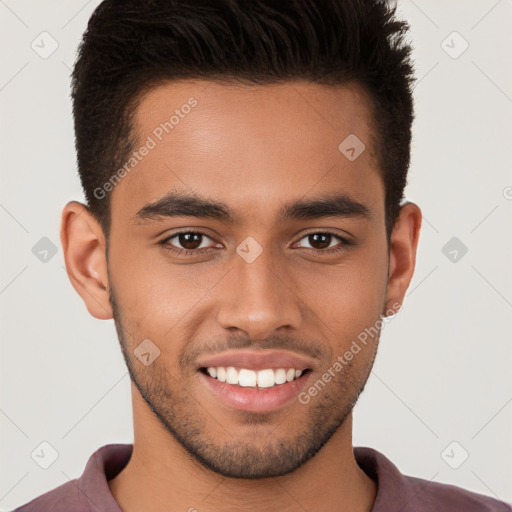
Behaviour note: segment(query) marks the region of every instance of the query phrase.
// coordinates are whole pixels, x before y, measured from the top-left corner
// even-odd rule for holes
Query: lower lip
[[[259,413],[264,412],[270,412],[280,408],[294,400],[305,386],[311,372],[309,371],[300,376],[298,379],[268,388],[243,387],[222,382],[203,373],[199,372],[201,378],[207,387],[227,405],[238,410],[242,411]]]

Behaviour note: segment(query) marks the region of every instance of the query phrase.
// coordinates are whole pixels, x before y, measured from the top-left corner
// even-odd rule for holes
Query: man
[[[419,206],[402,201],[408,166],[413,114],[410,48],[403,42],[407,27],[386,3],[364,0],[231,1],[104,0],[89,22],[73,74],[73,101],[79,170],[88,205],[72,201],[63,210],[61,236],[69,278],[94,318],[114,320],[131,378],[135,437],[133,445],[109,444],[92,455],[82,476],[24,505],[19,511],[270,511],[510,511],[505,503],[455,487],[404,476],[386,457],[373,449],[352,447],[352,411],[372,368],[383,323],[400,309],[414,270],[421,220]]]

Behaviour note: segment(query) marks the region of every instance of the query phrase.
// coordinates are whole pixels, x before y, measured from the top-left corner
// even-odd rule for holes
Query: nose
[[[218,315],[218,323],[224,328],[230,330],[241,330],[253,340],[263,340],[285,328],[292,329],[299,329],[302,320],[301,303],[298,291],[283,269],[284,262],[272,261],[270,251],[264,251],[253,263],[248,263],[241,258],[235,258],[234,267],[229,273],[225,283]]]

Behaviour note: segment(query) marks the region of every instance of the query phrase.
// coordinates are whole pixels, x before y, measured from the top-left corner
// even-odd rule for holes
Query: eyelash
[[[157,243],[165,248],[163,249],[181,256],[191,256],[211,251],[214,248],[206,248],[190,250],[188,249],[180,249],[168,243],[168,242],[182,234],[196,234],[212,239],[207,234],[199,231],[188,230],[175,233]],[[342,244],[329,249],[308,249],[311,251],[324,254],[334,254],[345,251],[347,246],[352,245],[350,241],[336,233],[326,230],[325,230],[308,233],[301,238],[299,240],[315,234],[320,234],[333,236],[342,242]]]

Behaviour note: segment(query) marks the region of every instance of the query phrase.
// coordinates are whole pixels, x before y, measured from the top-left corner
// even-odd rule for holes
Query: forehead
[[[252,204],[252,212],[267,213],[293,199],[332,191],[349,192],[358,199],[374,202],[383,201],[383,189],[374,149],[369,100],[363,91],[355,85],[333,87],[304,82],[292,82],[276,85],[253,85],[185,80],[163,84],[149,91],[140,101],[134,115],[134,127],[137,140],[134,149],[139,155],[125,162],[125,173],[112,192],[112,214],[132,219],[145,204],[156,201],[170,191],[179,189],[201,197],[220,198],[243,215],[248,202]]]

